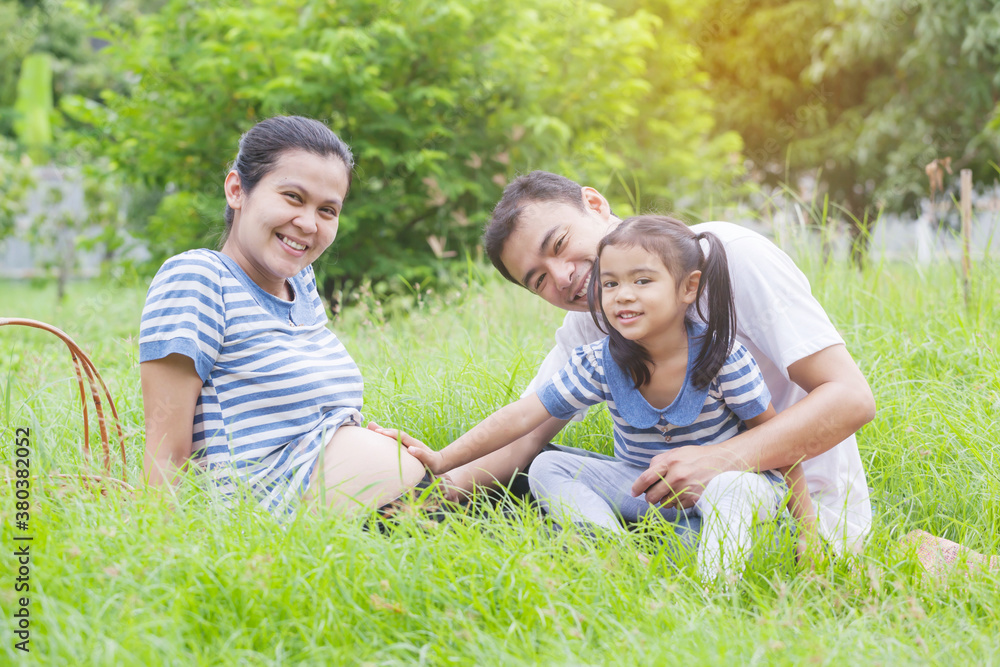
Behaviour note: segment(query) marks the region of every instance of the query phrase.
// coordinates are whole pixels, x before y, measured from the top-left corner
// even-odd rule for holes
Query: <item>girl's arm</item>
[[[144,459],[144,470],[149,484],[159,486],[174,482],[179,470],[191,456],[195,408],[203,383],[196,371],[193,360],[180,354],[171,354],[164,358],[140,363],[140,370],[146,429],[146,445]]]
[[[784,478],[789,490],[788,509],[790,513],[799,523],[799,551],[801,555],[811,538],[817,536],[816,517],[815,509],[812,502],[804,476],[804,472],[799,462],[793,465],[777,468]],[[776,416],[776,411],[771,403],[766,411],[754,418],[745,421],[748,427],[752,428],[761,424]]]
[[[434,474],[440,474],[473,461],[497,450],[538,428],[550,415],[536,394],[533,393],[498,410],[442,450],[434,451],[418,440],[395,430],[382,430],[388,435],[398,437],[409,453],[419,460]]]

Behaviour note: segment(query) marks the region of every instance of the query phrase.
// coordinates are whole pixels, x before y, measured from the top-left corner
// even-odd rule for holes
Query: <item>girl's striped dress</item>
[[[772,398],[755,361],[749,351],[737,341],[717,374],[707,385],[697,388],[691,373],[704,340],[705,326],[688,321],[686,325],[689,343],[687,371],[681,389],[672,403],[664,409],[656,409],[648,403],[625,370],[617,365],[608,349],[608,338],[577,348],[564,368],[538,390],[538,395],[549,414],[560,419],[570,419],[579,409],[606,402],[613,423],[615,457],[635,466],[648,467],[653,457],[662,452],[682,446],[715,444],[729,439],[747,428],[744,422],[765,412]]]

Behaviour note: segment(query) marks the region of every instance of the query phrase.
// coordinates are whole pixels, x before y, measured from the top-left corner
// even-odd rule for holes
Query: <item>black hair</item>
[[[275,116],[256,124],[240,138],[238,154],[228,169],[236,171],[240,178],[241,191],[248,196],[263,177],[271,172],[284,153],[291,150],[303,150],[322,157],[336,156],[343,162],[347,170],[349,191],[352,178],[354,162],[350,148],[322,122],[299,116]],[[225,229],[220,244],[224,245],[232,228],[235,211],[227,204],[225,210]]]
[[[494,209],[490,220],[484,228],[482,239],[487,254],[496,269],[509,281],[519,285],[519,281],[513,277],[501,260],[501,254],[510,235],[517,229],[524,209],[531,204],[552,202],[569,204],[583,211],[587,210],[583,201],[582,186],[568,178],[545,171],[534,171],[517,178],[506,187],[501,199]]]
[[[681,221],[665,216],[635,216],[625,220],[600,241],[588,291],[588,304],[596,325],[609,335],[609,349],[615,362],[627,371],[638,389],[651,380],[650,366],[652,361],[647,351],[641,344],[627,339],[607,323],[608,319],[603,309],[600,258],[606,246],[639,247],[659,257],[679,287],[695,269],[702,272],[695,299],[698,314],[707,323],[702,348],[691,370],[692,382],[699,388],[707,386],[718,373],[730,352],[736,334],[736,316],[726,251],[718,237],[708,232],[695,233]],[[703,312],[702,296],[707,285],[709,289],[707,300],[707,313]],[[709,244],[707,259],[701,245],[703,239]]]

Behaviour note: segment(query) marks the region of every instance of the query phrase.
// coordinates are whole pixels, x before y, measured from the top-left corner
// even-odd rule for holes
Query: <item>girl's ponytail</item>
[[[705,240],[708,245],[708,256],[701,252],[702,260],[699,267],[703,274],[699,283],[696,301],[698,314],[707,324],[702,347],[692,369],[691,377],[695,387],[704,387],[716,376],[730,353],[736,334],[736,314],[726,252],[721,240],[712,233],[704,232],[692,236],[701,251],[701,240]],[[707,300],[701,298],[707,285],[708,289]]]

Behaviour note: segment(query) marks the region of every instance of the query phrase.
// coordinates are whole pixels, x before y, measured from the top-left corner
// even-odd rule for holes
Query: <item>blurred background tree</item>
[[[354,293],[363,281],[425,284],[455,270],[450,258],[476,257],[480,228],[510,178],[534,168],[551,169],[596,186],[609,195],[617,213],[679,211],[700,220],[752,188],[795,190],[810,181],[851,229],[853,257],[861,263],[874,222],[883,210],[914,212],[926,193],[925,163],[949,155],[955,168],[972,167],[977,183],[994,180],[998,137],[1000,10],[994,2],[932,3],[926,0],[695,0],[515,0],[500,4],[479,0],[278,0],[105,0],[0,0],[0,20],[12,27],[0,42],[0,191],[0,234],[11,229],[15,195],[34,162],[76,167],[84,175],[89,221],[100,230],[87,243],[103,244],[107,261],[116,262],[126,228],[151,251],[150,272],[168,255],[198,246],[215,246],[221,229],[222,180],[241,133],[265,117],[281,113],[308,115],[325,121],[353,147],[359,169],[337,243],[317,267],[327,296]],[[16,102],[22,73],[47,61],[52,84],[32,74],[21,88],[34,94],[51,87],[50,144],[40,152],[22,131],[41,107]]]
[[[0,239],[7,237],[14,231],[14,224],[16,217],[23,214],[26,193],[32,186],[32,180],[26,165],[20,162],[20,151],[14,142],[0,135]]]
[[[653,47],[643,55],[642,77],[646,84],[644,94],[635,102],[637,109],[618,143],[619,170],[609,181],[608,193],[645,209],[663,213],[677,213],[698,220],[711,215],[713,206],[724,205],[746,190],[741,187],[743,142],[737,129],[718,126],[712,112],[718,101],[711,93],[711,84],[699,42],[699,28],[711,10],[707,1],[661,0],[605,0],[621,17],[641,11],[657,17],[652,30]]]
[[[131,85],[126,92],[109,94],[102,110],[78,103],[78,118],[105,129],[112,156],[136,180],[165,194],[147,220],[136,220],[154,252],[154,262],[188,247],[214,244],[221,230],[223,166],[234,157],[238,136],[258,120],[276,114],[299,114],[323,119],[353,147],[358,165],[357,177],[334,251],[317,266],[329,297],[339,288],[350,294],[363,279],[400,275],[409,282],[431,280],[441,259],[475,251],[482,224],[508,181],[517,173],[542,167],[605,185],[619,169],[639,172],[660,197],[671,198],[723,173],[725,151],[739,146],[733,135],[714,148],[706,93],[691,83],[697,65],[683,42],[657,39],[663,21],[642,8],[618,12],[597,2],[552,0],[497,3],[480,0],[389,2],[375,0],[214,3],[177,0],[141,20],[135,37],[120,32],[109,52]],[[635,136],[655,95],[658,107],[676,109],[668,134],[661,126],[644,139]],[[674,48],[680,77],[657,90],[647,76]]]
[[[0,47],[0,239],[15,233],[15,217],[26,215],[25,199],[32,194],[43,203],[43,213],[27,221],[21,236],[50,257],[39,268],[50,268],[56,274],[60,296],[75,266],[75,249],[100,244],[109,263],[115,260],[122,243],[118,207],[124,196],[120,176],[105,155],[106,147],[99,141],[87,140],[92,128],[64,111],[69,100],[87,100],[94,105],[104,91],[123,87],[102,50],[108,43],[100,37],[95,21],[110,22],[123,27],[132,25],[141,7],[128,1],[0,0],[0,17],[6,29]],[[59,172],[82,191],[85,208],[74,215],[55,211],[52,186],[35,180],[36,170],[46,166],[48,179]],[[154,9],[158,3],[148,3],[147,9]]]
[[[16,109],[18,83],[24,63],[35,61],[43,54],[49,58],[51,76],[51,93],[56,110],[64,97],[75,94],[96,101],[104,90],[122,86],[115,78],[115,72],[102,51],[107,42],[99,37],[94,23],[95,19],[128,27],[140,12],[140,6],[128,1],[116,0],[0,0],[0,22],[4,27],[4,35],[0,42],[0,136],[16,137],[15,124],[23,119],[23,112]],[[66,133],[84,128],[75,125],[69,117],[53,109],[51,119],[54,137],[62,150],[67,143],[59,143]],[[148,3],[151,9],[156,3]]]
[[[919,214],[919,200],[928,195],[924,166],[937,157],[952,156],[958,167],[972,168],[977,182],[992,182],[996,175],[989,164],[997,159],[998,133],[988,126],[1000,97],[1000,5],[988,0],[957,3],[914,0],[839,0],[823,4],[805,0],[711,1],[705,8],[697,37],[709,76],[718,128],[735,130],[743,138],[752,178],[761,184],[794,186],[806,174],[818,180],[819,192],[840,208],[852,236],[851,255],[856,263],[862,263],[875,221],[882,210]]]
[[[976,182],[992,182],[996,175],[989,162],[996,162],[1000,136],[989,124],[995,118],[1000,92],[1000,5],[990,0],[949,3],[920,0],[841,0],[836,26],[823,29],[815,41],[817,55],[807,74],[812,80],[823,81],[856,77],[859,68],[867,67],[865,97],[850,124],[858,128],[852,154],[873,198],[896,211],[910,208],[927,193],[927,180],[911,177],[933,159],[950,155],[953,169],[971,168]]]

